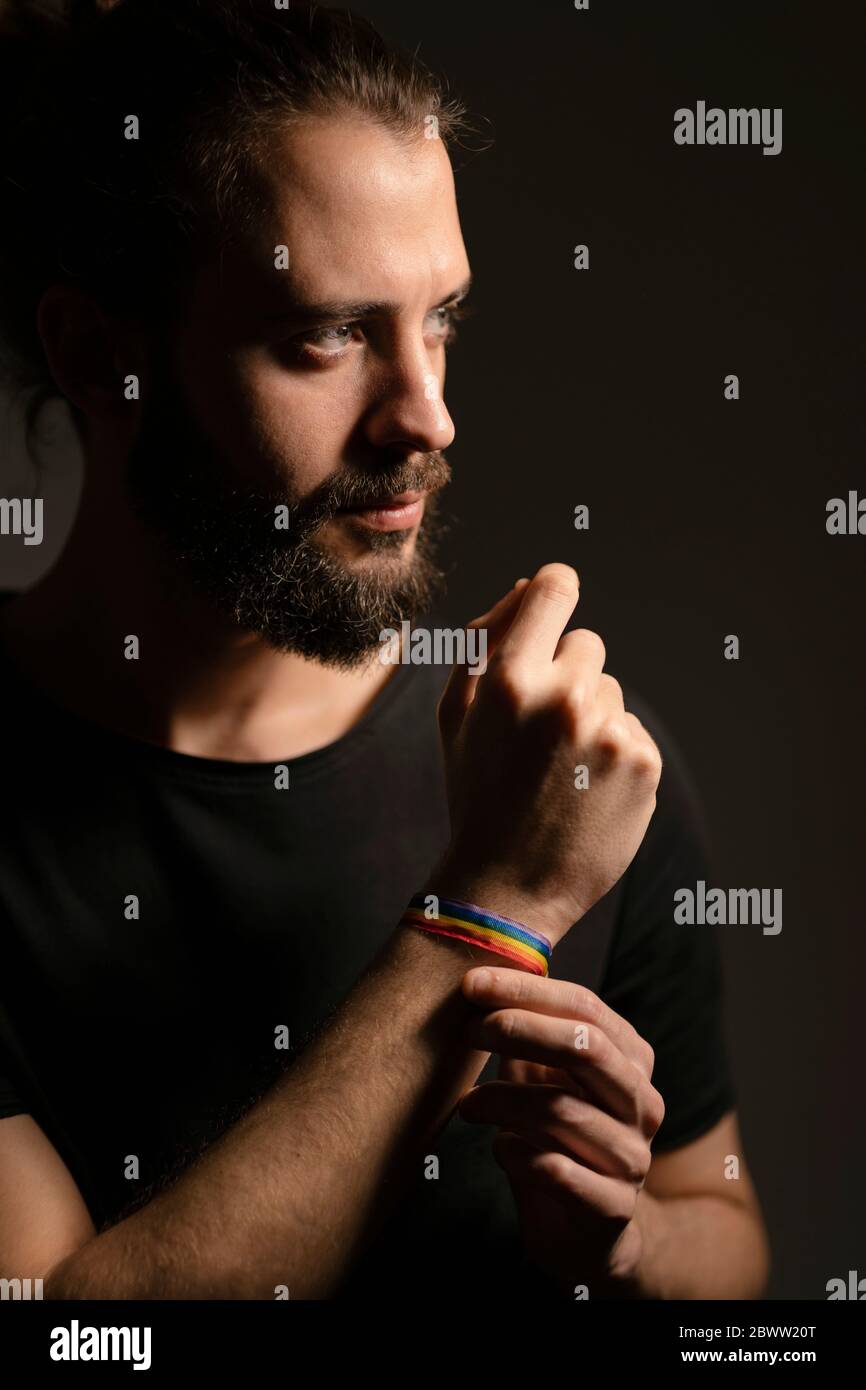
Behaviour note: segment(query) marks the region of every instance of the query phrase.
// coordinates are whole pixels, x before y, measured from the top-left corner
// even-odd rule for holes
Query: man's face
[[[433,546],[440,526],[436,496],[451,472],[441,454],[455,434],[442,400],[450,309],[466,290],[470,273],[459,225],[450,161],[440,140],[420,137],[411,146],[358,116],[296,126],[275,139],[260,190],[254,230],[200,268],[169,350],[156,356],[128,476],[137,507],[161,532],[190,580],[247,631],[261,633],[272,645],[346,668],[371,657],[380,631],[428,606],[440,579]],[[389,509],[360,506],[409,493]]]

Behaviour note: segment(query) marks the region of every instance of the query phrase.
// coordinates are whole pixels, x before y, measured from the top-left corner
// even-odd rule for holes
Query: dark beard
[[[437,562],[440,541],[448,529],[433,491],[450,479],[450,466],[441,454],[429,454],[412,463],[387,463],[372,473],[348,467],[301,501],[292,500],[280,484],[253,491],[228,480],[219,451],[200,430],[165,368],[144,405],[140,431],[128,463],[128,488],[136,515],[158,535],[187,584],[246,632],[258,634],[277,650],[294,653],[345,671],[367,663],[381,650],[380,633],[427,612],[442,592],[444,575]],[[376,532],[363,528],[364,539],[372,552],[394,551],[394,562],[354,574],[317,544],[312,533],[339,509],[380,495],[430,488],[411,560],[401,564],[397,553],[406,542],[406,532]],[[278,507],[281,528],[274,526]]]

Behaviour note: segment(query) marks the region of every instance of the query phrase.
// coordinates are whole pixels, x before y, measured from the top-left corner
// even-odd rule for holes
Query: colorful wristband
[[[399,924],[460,940],[497,952],[534,973],[544,976],[548,975],[552,946],[546,937],[524,925],[466,902],[438,897],[438,914],[428,918],[425,909],[428,899],[438,895],[419,892],[413,896]]]

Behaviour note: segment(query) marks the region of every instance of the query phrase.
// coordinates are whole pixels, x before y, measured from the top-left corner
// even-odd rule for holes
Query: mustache
[[[452,475],[450,464],[442,453],[436,451],[410,463],[402,463],[391,468],[380,468],[373,472],[367,472],[354,468],[324,482],[309,496],[288,509],[288,531],[295,534],[306,536],[342,509],[359,506],[387,494],[398,494],[411,491],[424,491],[432,495],[448,484]]]

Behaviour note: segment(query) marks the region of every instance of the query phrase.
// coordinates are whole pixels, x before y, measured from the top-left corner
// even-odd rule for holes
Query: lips
[[[384,495],[341,509],[345,511],[382,510],[402,507],[412,504],[420,500],[425,494],[421,491],[409,491],[401,493]]]

